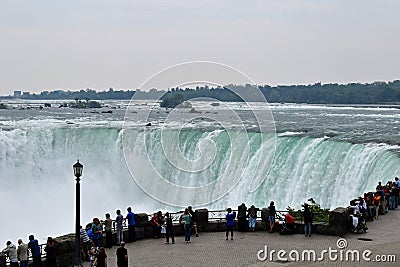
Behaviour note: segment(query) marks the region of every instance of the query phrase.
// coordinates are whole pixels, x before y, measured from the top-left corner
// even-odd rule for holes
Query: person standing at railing
[[[238,207],[238,231],[243,232],[247,231],[246,230],[246,216],[247,208],[245,204],[243,203],[239,206]]]
[[[123,219],[124,221],[122,214],[121,216],[121,211],[118,209],[116,212],[117,216],[115,220],[116,224],[117,236],[117,242],[119,246],[122,241],[123,241]]]
[[[56,259],[57,255],[57,251],[54,240],[50,237],[47,239],[47,243],[45,248],[44,249],[46,253],[46,267],[56,267],[57,265],[57,261]]]
[[[172,219],[170,214],[168,213],[170,212],[166,212],[165,214],[166,226],[166,244],[169,244],[169,238],[171,237],[172,244],[175,244],[174,235]]]
[[[136,224],[135,219],[135,215],[132,211],[131,207],[128,207],[127,209],[128,213],[126,217],[126,219],[128,222],[128,242],[136,242],[136,234],[135,230]]]
[[[273,233],[274,226],[275,222],[276,210],[274,205],[274,201],[271,201],[269,208],[268,206],[269,212],[268,220],[269,222],[269,233]]]
[[[160,237],[161,225],[159,222],[159,218],[157,213],[154,213],[150,220],[150,226],[153,228],[154,238],[158,239]]]
[[[227,211],[228,213],[226,215],[226,240],[228,240],[229,232],[231,232],[231,240],[233,240],[233,234],[234,224],[234,220],[236,216],[236,214],[234,211],[233,214],[231,208],[228,208]]]
[[[7,255],[10,261],[10,267],[18,267],[18,258],[16,246],[10,241],[7,241],[6,244],[6,248],[2,250],[3,253]]]
[[[185,241],[186,243],[190,243],[191,231],[191,216],[188,209],[186,208],[182,217],[182,223],[184,224],[185,234]]]
[[[42,265],[41,254],[41,250],[37,240],[35,238],[34,240],[34,235],[30,235],[29,238],[28,248],[32,251],[31,252],[33,260],[33,267],[41,267]]]
[[[250,231],[255,231],[256,223],[257,214],[258,208],[254,208],[256,207],[253,205],[248,209],[247,217],[249,218],[249,227]]]
[[[106,248],[112,248],[112,221],[109,213],[107,213],[105,214],[106,218],[104,222],[105,231],[106,237]]]
[[[20,239],[18,240],[18,244],[17,253],[18,259],[20,262],[20,267],[28,267],[28,258],[29,254],[28,253],[28,244],[23,243],[22,239]]]
[[[311,232],[312,224],[314,217],[314,215],[312,211],[310,210],[308,205],[306,203],[304,206],[303,216],[305,227],[305,236],[311,237]]]
[[[198,235],[197,220],[197,216],[196,212],[192,209],[192,206],[189,206],[188,209],[191,216],[191,222],[192,226],[194,226],[195,233],[196,237],[200,236]]]

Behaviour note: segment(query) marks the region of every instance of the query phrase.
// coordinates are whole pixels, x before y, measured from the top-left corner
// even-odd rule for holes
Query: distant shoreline
[[[103,91],[99,92],[92,89],[88,89],[77,91],[64,90],[44,91],[38,94],[16,90],[13,95],[5,96],[0,96],[0,100],[11,100],[15,99],[28,100],[120,100],[129,100],[133,98],[137,100],[164,100],[179,97],[183,100],[192,100],[198,98],[206,98],[210,101],[237,102],[251,101],[258,102],[263,102],[266,100],[270,103],[322,104],[323,105],[391,105],[395,106],[400,105],[400,80],[396,80],[391,82],[376,82],[368,84],[357,83],[341,84],[334,83],[326,84],[317,83],[308,85],[282,85],[278,86],[260,85],[231,85],[212,87],[181,88],[153,89],[147,92],[139,90],[115,90],[111,88],[107,91]],[[255,98],[255,91],[261,92],[263,96]]]

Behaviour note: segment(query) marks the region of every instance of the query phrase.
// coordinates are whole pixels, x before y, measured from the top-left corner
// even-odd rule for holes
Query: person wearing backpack
[[[254,232],[255,230],[256,225],[257,211],[258,209],[253,205],[248,209],[248,212],[247,216],[249,219],[249,227],[250,231]]]

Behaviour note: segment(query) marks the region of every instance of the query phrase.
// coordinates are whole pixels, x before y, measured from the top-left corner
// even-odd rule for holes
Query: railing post
[[[204,231],[208,224],[209,218],[208,209],[196,209],[195,212],[197,216],[197,224],[198,230],[203,231]]]
[[[208,223],[209,216],[208,211],[208,209],[196,209],[195,211],[197,215],[197,223],[200,224]]]
[[[348,223],[349,213],[347,209],[342,207],[339,207],[330,212],[329,217],[329,225],[334,225],[336,229],[336,233],[338,236],[342,236],[347,233],[348,229]]]
[[[268,208],[262,208],[261,211],[261,219],[263,222],[267,222],[268,220],[269,212]]]

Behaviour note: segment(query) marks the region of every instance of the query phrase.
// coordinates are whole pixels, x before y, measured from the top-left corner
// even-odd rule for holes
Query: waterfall
[[[348,205],[348,201],[366,191],[373,190],[378,181],[386,182],[393,179],[399,172],[400,160],[397,147],[385,144],[354,144],[347,142],[301,136],[280,136],[276,138],[276,148],[271,166],[264,163],[266,154],[261,151],[273,137],[267,134],[250,132],[245,135],[219,130],[182,130],[178,133],[177,148],[195,171],[191,172],[177,168],[172,164],[181,158],[173,159],[174,154],[165,155],[165,144],[175,144],[173,140],[161,140],[177,130],[162,130],[156,128],[147,131],[135,129],[127,133],[119,127],[96,127],[60,126],[56,124],[52,126],[22,127],[0,131],[0,141],[1,205],[0,209],[3,219],[0,240],[22,238],[26,241],[28,234],[36,234],[44,241],[47,236],[74,232],[74,214],[75,184],[72,167],[78,158],[84,166],[81,188],[82,214],[82,225],[90,221],[93,216],[103,217],[107,211],[114,217],[116,208],[126,213],[126,207],[131,206],[135,212],[152,212],[156,210],[179,210],[165,203],[167,198],[192,205],[193,199],[201,199],[208,203],[205,207],[213,209],[224,209],[229,206],[235,207],[243,202],[249,205],[254,204],[259,207],[266,207],[273,199],[278,209],[284,209],[288,206],[299,208],[303,202],[312,197],[323,207],[331,208]],[[130,174],[142,173],[150,184],[155,179],[143,164],[142,157],[148,157],[154,170],[169,183],[182,188],[199,187],[215,183],[222,175],[227,179],[232,179],[230,184],[218,184],[200,195],[195,189],[192,195],[178,195],[162,187],[158,187],[155,198],[143,192]],[[129,153],[139,151],[135,156],[136,161],[130,162],[128,167],[125,160],[130,160]],[[144,147],[147,155],[140,154]],[[252,187],[254,181],[260,184]]]

